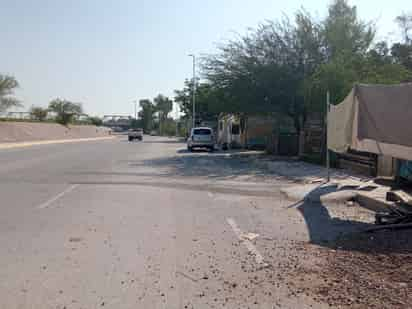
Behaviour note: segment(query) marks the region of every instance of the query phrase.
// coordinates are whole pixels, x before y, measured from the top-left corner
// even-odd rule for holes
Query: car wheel
[[[132,137],[128,137],[128,141],[130,142],[134,140],[133,139]]]
[[[208,148],[209,152],[214,152],[214,147],[212,146]]]
[[[193,152],[193,148],[189,146],[188,145],[187,149],[189,152]]]

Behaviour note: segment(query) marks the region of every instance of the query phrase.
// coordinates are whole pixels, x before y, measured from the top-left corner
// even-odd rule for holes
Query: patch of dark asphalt
[[[120,182],[112,181],[80,181],[71,183],[71,184],[86,185],[90,185],[117,186],[140,186],[155,187],[176,189],[194,191],[202,191],[214,193],[237,195],[245,196],[268,197],[279,197],[280,193],[280,187],[272,186],[276,191],[258,190],[239,188],[232,187],[218,186],[206,184],[195,184],[179,183],[163,182],[133,181],[118,181]]]

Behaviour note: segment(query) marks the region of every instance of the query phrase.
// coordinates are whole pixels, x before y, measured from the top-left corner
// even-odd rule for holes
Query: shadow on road
[[[228,154],[220,152],[211,152],[200,150],[193,153],[189,152],[185,149],[181,149],[177,151],[182,156],[164,157],[145,160],[128,161],[130,167],[149,167],[162,171],[162,176],[174,177],[179,176],[193,176],[217,179],[230,179],[241,176],[246,176],[250,177],[257,176],[262,177],[271,175],[272,177],[277,176],[270,172],[262,166],[256,166],[250,162],[255,159],[247,156],[234,157]]]
[[[161,170],[164,176],[194,176],[211,178],[216,179],[230,179],[241,176],[249,177],[259,177],[274,180],[292,181],[297,183],[306,181],[309,178],[315,178],[324,177],[326,174],[323,167],[299,161],[295,159],[268,156],[263,152],[244,150],[235,150],[225,151],[217,150],[213,152],[209,152],[201,150],[191,153],[184,148],[179,148],[175,156],[158,157],[153,159],[129,161],[128,166],[138,168],[143,166]],[[334,178],[347,177],[346,173],[335,172],[332,174]]]
[[[336,185],[331,185],[329,186],[319,186],[309,193],[305,198],[305,199],[296,205],[297,210],[302,214],[306,223],[311,241],[312,243],[322,245],[327,244],[331,241],[344,234],[360,231],[370,226],[370,225],[366,223],[348,220],[344,220],[337,218],[332,218],[326,206],[321,202],[321,196],[331,193],[336,191]],[[347,207],[343,205],[340,207]]]
[[[171,139],[153,140],[146,140],[148,139],[144,140],[144,143],[151,144],[181,144],[185,142],[185,140],[183,139]]]
[[[186,150],[188,149],[180,149],[176,152],[179,154],[184,154],[188,153],[186,154],[193,153],[209,153],[207,152],[211,153],[215,153],[213,152],[212,152],[207,149],[202,149],[198,148],[200,149],[194,149],[191,151]]]
[[[375,225],[359,221],[334,218],[330,215],[328,208],[321,202],[321,196],[336,191],[336,185],[329,186],[319,186],[308,194],[305,199],[291,206],[296,208],[302,215],[307,226],[311,243],[321,246],[339,250],[356,251],[367,253],[379,253],[412,252],[412,231],[382,231],[374,233],[368,233],[363,231]],[[338,207],[346,207],[344,204]]]

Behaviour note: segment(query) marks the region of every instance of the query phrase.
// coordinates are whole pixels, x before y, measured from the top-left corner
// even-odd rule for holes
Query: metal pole
[[[326,158],[327,176],[327,182],[330,182],[330,157],[328,145],[328,138],[327,134],[328,130],[328,115],[330,107],[330,93],[331,92],[327,91],[326,102],[326,110],[325,121],[326,135],[325,133],[326,139]]]
[[[188,55],[193,58],[193,84],[192,88],[193,94],[193,100],[192,98],[193,108],[192,114],[193,120],[193,129],[196,125],[196,121],[195,120],[196,116],[195,112],[195,108],[196,94],[195,95],[196,89],[196,56],[193,54]]]
[[[175,107],[175,115],[176,131],[176,138],[178,135],[178,109],[177,105],[175,105],[176,109]]]
[[[137,100],[132,101],[134,102],[134,110],[135,118],[137,121]]]

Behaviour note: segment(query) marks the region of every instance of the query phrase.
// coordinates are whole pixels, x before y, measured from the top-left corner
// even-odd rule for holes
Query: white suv
[[[214,134],[212,129],[208,127],[196,127],[191,130],[191,133],[187,141],[187,147],[188,151],[193,151],[194,148],[206,148],[212,151],[214,150],[215,140]]]

